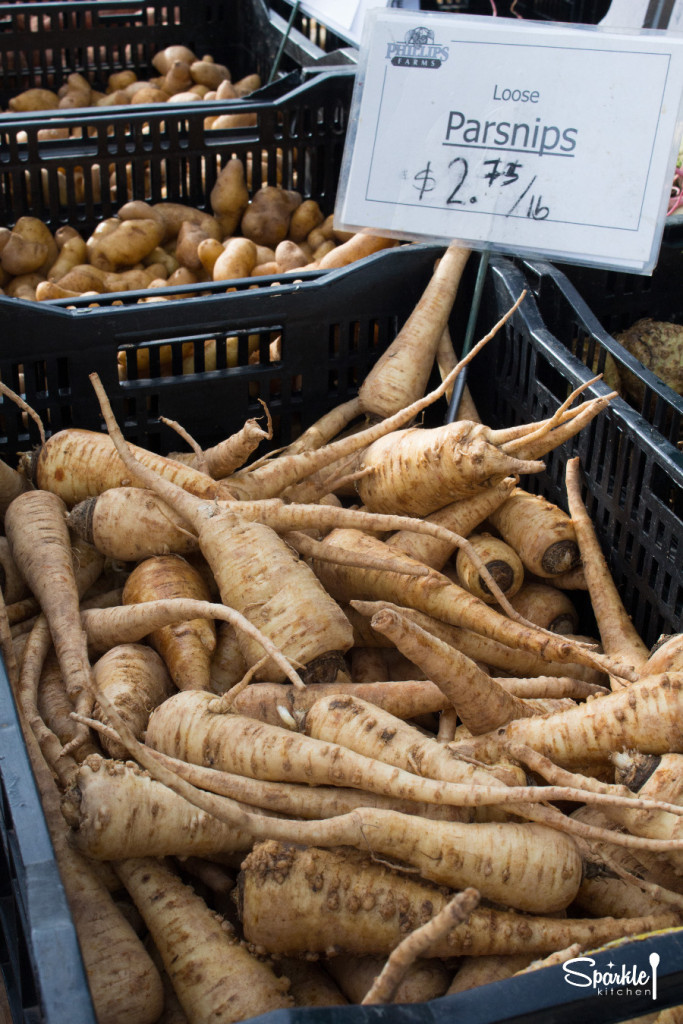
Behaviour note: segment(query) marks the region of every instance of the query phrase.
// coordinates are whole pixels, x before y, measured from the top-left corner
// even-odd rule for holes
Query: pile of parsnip
[[[603,412],[612,396],[583,401],[574,393],[547,421],[494,430],[479,422],[467,391],[456,422],[432,429],[421,425],[421,413],[446,396],[459,372],[447,327],[468,252],[454,244],[445,250],[413,313],[352,400],[336,408],[280,452],[258,452],[271,437],[267,417],[203,452],[177,423],[186,453],[160,456],[124,442],[100,381],[92,375],[108,434],[72,428],[50,436],[14,470],[2,463],[3,656],[12,682],[83,956],[99,1024],[238,1022],[281,1007],[424,1001],[576,955],[612,940],[683,924],[682,639],[670,637],[652,654],[637,636],[610,577],[581,498],[578,460],[567,464],[568,514],[524,489],[525,478],[544,469],[543,457]],[[590,597],[597,635],[579,636],[573,589]],[[472,359],[524,298],[466,357]],[[435,362],[443,383],[425,394]]]

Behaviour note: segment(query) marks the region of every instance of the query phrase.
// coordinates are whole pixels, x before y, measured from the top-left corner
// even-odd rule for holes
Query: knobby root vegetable
[[[342,954],[388,956],[408,931],[428,921],[445,906],[453,894],[422,879],[400,874],[360,853],[350,855],[348,850],[303,849],[277,843],[262,843],[245,859],[238,883],[239,909],[245,937],[250,944],[270,953],[297,956],[320,953],[331,957]],[[446,957],[462,955],[535,955],[551,953],[577,940],[586,949],[617,938],[678,924],[682,918],[674,912],[624,919],[565,919],[550,916],[540,917],[480,907],[473,911],[467,924],[458,926],[428,951],[430,956]]]
[[[113,860],[131,857],[208,856],[229,852],[249,850],[253,842],[250,833],[234,828],[193,807],[185,800],[132,764],[106,760],[92,754],[79,767],[62,800],[62,813],[71,827],[70,840],[73,847],[93,860]]]
[[[251,955],[239,941],[229,923],[210,910],[202,899],[163,864],[151,858],[116,860],[115,868],[141,914],[163,961],[164,966],[190,1024],[228,1024],[292,1005],[292,1000],[285,993],[286,983],[276,977],[270,966]]]

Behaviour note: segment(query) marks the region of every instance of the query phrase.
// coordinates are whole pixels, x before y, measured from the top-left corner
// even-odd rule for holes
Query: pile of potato
[[[317,202],[278,185],[264,185],[250,197],[242,162],[236,156],[227,161],[209,195],[210,212],[171,201],[152,203],[136,200],[126,203],[115,216],[102,220],[87,239],[67,224],[53,233],[38,217],[22,216],[12,229],[0,227],[0,286],[5,296],[41,301],[146,289],[154,289],[342,266],[396,242],[379,236],[341,232],[334,228],[332,215],[326,216]],[[173,297],[153,295],[146,302]]]
[[[85,107],[135,104],[182,103],[200,101],[242,99],[260,87],[262,83],[258,73],[251,73],[233,83],[229,68],[217,62],[209,53],[198,58],[187,46],[168,46],[153,57],[152,64],[158,75],[148,79],[140,79],[133,70],[120,70],[109,75],[105,92],[95,89],[82,74],[73,72],[57,91],[41,87],[29,88],[9,100],[8,112],[24,113],[53,110],[67,111]],[[206,126],[220,128],[250,125],[256,123],[256,114],[208,116]],[[67,137],[70,129],[48,129],[41,134],[42,138]]]

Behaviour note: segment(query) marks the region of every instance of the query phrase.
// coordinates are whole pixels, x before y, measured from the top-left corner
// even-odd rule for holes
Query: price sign
[[[683,37],[665,32],[564,25],[472,16],[372,11],[367,15],[334,221],[346,230],[368,229],[397,238],[461,241],[472,246],[649,273],[656,263],[680,135],[683,86]]]

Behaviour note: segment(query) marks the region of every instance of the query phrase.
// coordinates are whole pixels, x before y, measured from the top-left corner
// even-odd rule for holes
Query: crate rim
[[[525,259],[521,261],[523,268],[538,277],[537,287],[542,287],[542,278],[550,278],[564,294],[576,309],[589,332],[594,335],[603,347],[622,362],[644,382],[653,392],[666,400],[679,414],[683,415],[683,396],[679,395],[621,345],[602,325],[600,321],[576,287],[562,270],[550,261]]]
[[[610,401],[609,408],[615,411],[620,419],[633,433],[637,433],[651,448],[656,448],[660,457],[666,461],[667,468],[683,484],[683,454],[673,443],[669,441],[638,412],[618,395]],[[530,297],[532,301],[522,312],[522,306],[514,315],[526,318],[535,336],[539,337],[553,355],[558,367],[566,368],[584,383],[594,380],[595,375],[546,327],[532,290]],[[594,323],[600,334],[615,345],[619,356],[618,345],[603,329],[585,302],[567,279],[567,286],[576,296],[576,301],[585,312],[589,322]],[[600,379],[586,389],[585,394],[606,395],[612,390]],[[547,267],[553,272],[552,277],[560,273],[552,264],[539,261],[522,261],[524,266]],[[529,283],[516,263],[512,263],[512,268],[519,276],[520,285]],[[499,258],[493,257],[490,264],[496,266]],[[656,384],[659,379],[650,373]]]

